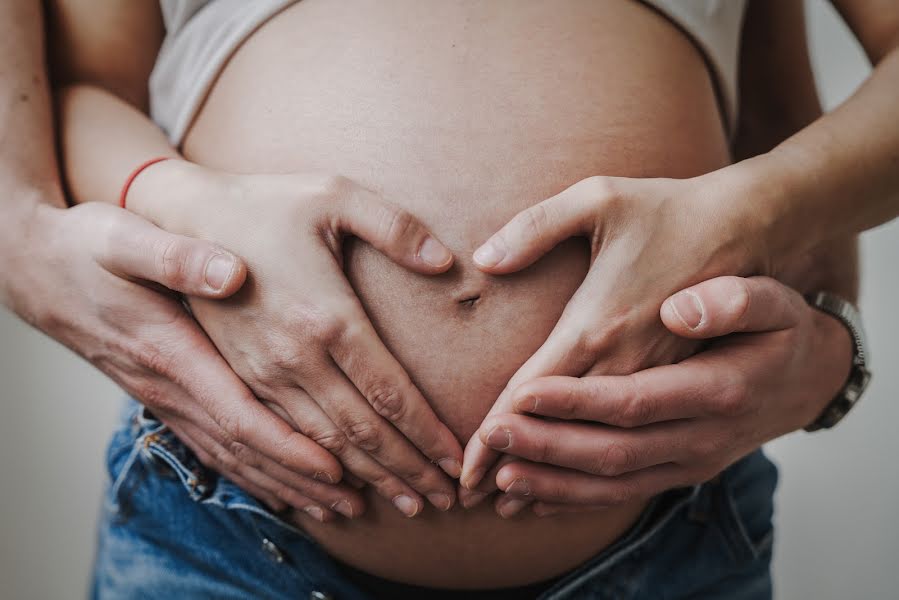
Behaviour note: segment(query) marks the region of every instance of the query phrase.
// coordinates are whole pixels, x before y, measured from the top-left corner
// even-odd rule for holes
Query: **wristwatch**
[[[858,309],[850,302],[834,294],[821,291],[806,297],[809,305],[838,319],[849,331],[853,340],[853,353],[851,371],[847,382],[830,403],[814,421],[803,429],[810,432],[822,429],[831,428],[844,418],[862,396],[871,378],[871,373],[868,368],[869,354],[864,331]]]

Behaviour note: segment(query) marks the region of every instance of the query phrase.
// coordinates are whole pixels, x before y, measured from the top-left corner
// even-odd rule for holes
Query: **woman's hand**
[[[761,236],[754,237],[760,227],[727,208],[746,201],[747,185],[738,177],[743,171],[729,168],[691,179],[637,179],[601,177],[589,178],[520,213],[475,252],[474,261],[483,271],[500,275],[524,269],[564,239],[575,236],[587,237],[591,248],[591,268],[546,342],[514,375],[489,414],[494,415],[511,411],[510,392],[528,380],[548,375],[627,374],[648,367],[674,362],[691,354],[697,346],[671,335],[660,322],[659,309],[664,299],[678,290],[715,276],[767,272]],[[474,488],[497,455],[480,442],[480,436],[473,436],[466,449],[461,484]],[[746,247],[740,240],[758,240],[759,248]]]
[[[463,450],[451,432],[441,423],[401,366],[382,344],[342,270],[342,244],[346,235],[356,235],[404,266],[424,275],[444,272],[452,265],[453,255],[413,217],[346,179],[319,175],[229,175],[180,161],[166,161],[143,173],[129,194],[129,206],[170,230],[225,244],[248,264],[248,281],[241,292],[223,303],[191,298],[190,303],[195,316],[229,364],[258,397],[279,408],[305,434],[338,457],[346,469],[374,487],[406,516],[416,516],[423,508],[422,495],[440,510],[448,510],[455,500],[454,485],[435,465],[457,478]]]
[[[360,513],[363,503],[359,493],[345,486],[326,486],[311,479],[317,473],[328,473],[333,480],[341,478],[341,465],[327,452],[297,432],[259,402],[232,371],[170,290],[216,301],[233,294],[244,284],[245,265],[234,255],[211,243],[167,233],[128,211],[95,202],[64,210],[40,205],[22,225],[26,230],[17,245],[2,251],[3,300],[25,320],[87,359],[152,411],[192,448],[204,464],[227,476],[277,510],[288,504],[324,520],[334,516],[328,508],[342,501]]]
[[[480,441],[521,459],[499,469],[494,483],[508,493],[497,500],[497,510],[506,517],[535,501],[533,508],[538,515],[595,509],[649,497],[667,489],[701,483],[766,442],[810,424],[847,380],[853,344],[845,327],[835,319],[808,306],[798,293],[768,277],[720,277],[692,287],[665,301],[660,316],[672,333],[691,338],[716,338],[706,350],[675,365],[660,366],[625,376],[547,377],[528,382],[512,392],[513,413],[488,418]]]

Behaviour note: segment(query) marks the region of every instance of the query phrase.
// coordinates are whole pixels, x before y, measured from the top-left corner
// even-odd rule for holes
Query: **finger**
[[[299,424],[302,431],[317,443],[340,459],[346,472],[351,473],[372,486],[378,494],[389,501],[403,514],[408,517],[418,516],[424,506],[421,496],[402,479],[380,464],[366,452],[354,446],[340,428],[309,395],[301,391],[294,390],[284,394],[280,400],[290,415],[291,420]],[[453,497],[439,490],[428,499],[441,510],[448,510],[452,505]],[[340,512],[350,507],[338,506],[333,508]]]
[[[189,414],[183,420],[182,429],[195,439],[203,441],[208,452],[220,447],[232,457],[234,462],[229,462],[231,471],[251,480],[256,480],[244,470],[259,470],[273,480],[291,488],[301,495],[326,507],[340,507],[340,513],[349,518],[361,515],[365,509],[365,504],[359,493],[346,486],[308,478],[289,470],[250,448],[241,445],[233,446],[230,451],[224,449],[219,440],[227,440],[227,435],[216,427],[215,423],[208,415],[198,414]],[[269,490],[275,492],[276,488]]]
[[[451,482],[420,452],[396,429],[378,415],[355,388],[334,365],[325,367],[313,385],[308,387],[308,392],[319,404],[327,415],[341,430],[352,445],[369,454],[382,465],[427,498],[438,509],[447,510],[455,500],[455,492]]]
[[[645,499],[665,490],[685,485],[690,479],[685,468],[671,463],[660,465],[614,477],[602,477],[540,464],[524,462],[514,462],[504,467],[499,473],[497,483],[501,487],[517,480],[527,481],[529,492],[528,497],[545,502],[599,506],[612,506]]]
[[[360,307],[358,315],[350,321],[356,324],[336,341],[330,350],[331,355],[337,365],[377,413],[391,423],[429,459],[451,477],[456,478],[461,472],[462,448],[454,435],[438,417],[399,363],[382,343],[367,317]]]
[[[229,437],[226,447],[237,444],[254,449],[289,469],[303,475],[325,481],[339,482],[343,470],[335,457],[314,442],[291,427],[283,420],[262,405],[217,352],[209,340],[193,321],[179,332],[178,343],[172,354],[172,376]]]
[[[511,494],[500,494],[497,498],[494,504],[495,511],[501,518],[508,519],[512,518],[534,502],[534,499],[530,497],[518,496]]]
[[[476,250],[473,257],[475,263],[481,270],[495,274],[504,274],[520,270],[530,265],[562,241],[576,235],[590,235],[595,228],[596,215],[600,202],[608,193],[603,178],[591,178],[580,181],[557,195],[521,212]]]
[[[536,379],[524,384],[515,390],[514,412],[570,420],[581,420],[628,428],[639,427],[660,422],[707,417],[730,417],[742,414],[746,386],[742,374],[732,360],[723,360],[711,351],[695,355],[677,364],[654,367],[625,376],[590,376],[579,378],[553,376]]]
[[[502,455],[499,459],[484,476],[475,488],[471,490],[460,485],[457,491],[461,505],[467,509],[472,508],[478,505],[490,495],[495,494],[498,490],[495,481],[496,473],[506,464],[517,459],[510,455]]]
[[[175,434],[197,457],[204,466],[230,479],[240,487],[265,504],[275,512],[280,512],[286,509],[288,505],[265,489],[235,474],[232,478],[224,474],[224,466],[209,452],[199,443],[181,429],[176,423],[165,419],[166,424]]]
[[[168,233],[135,215],[123,210],[110,227],[96,258],[105,269],[119,276],[151,281],[184,294],[209,298],[223,298],[234,294],[243,284],[246,278],[246,267],[242,260],[220,247],[205,241]]]
[[[173,419],[170,426],[177,432],[182,432],[196,442],[214,461],[212,468],[236,483],[238,479],[249,483],[290,506],[302,511],[320,522],[333,521],[337,516],[327,508],[330,503],[326,498],[324,503],[309,497],[303,491],[299,490],[296,481],[287,482],[266,472],[259,466],[252,465],[246,462],[243,457],[232,454],[205,432],[188,421]],[[320,493],[313,485],[301,485]],[[317,484],[323,488],[325,484]]]
[[[549,422],[531,417],[506,414],[491,418],[487,426],[489,433],[481,440],[495,449],[530,461],[564,467],[596,475],[615,476],[668,462],[676,462],[686,457],[687,440],[683,439],[690,431],[677,425],[649,426],[634,430],[624,430],[600,425],[570,422]],[[519,495],[528,495],[526,481],[505,481],[500,470],[496,483],[502,491]]]
[[[340,229],[351,233],[364,240],[399,264],[413,271],[425,274],[434,274],[446,271],[453,263],[454,256],[437,238],[432,235],[418,219],[409,212],[385,201],[372,192],[349,182],[335,204]]]
[[[659,313],[666,327],[677,335],[690,338],[708,338],[721,336],[736,332],[763,332],[789,328],[797,324],[805,302],[797,292],[768,277],[753,277],[747,278],[727,276],[711,279],[681,291],[665,300]]]

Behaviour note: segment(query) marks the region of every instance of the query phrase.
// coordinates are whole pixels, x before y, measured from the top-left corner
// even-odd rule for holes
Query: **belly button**
[[[460,305],[470,308],[475,306],[476,303],[480,300],[481,296],[479,295],[474,295],[472,296],[468,296],[458,301]]]

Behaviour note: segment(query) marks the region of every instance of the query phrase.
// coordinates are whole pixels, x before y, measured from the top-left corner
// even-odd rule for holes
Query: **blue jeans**
[[[109,485],[101,515],[93,587],[93,598],[180,598],[359,600],[373,597],[350,581],[344,570],[304,533],[285,522],[231,482],[208,471],[172,433],[133,401],[127,403],[122,426],[114,435],[108,450]],[[742,600],[771,598],[772,502],[777,480],[777,469],[759,450],[739,461],[707,484],[660,494],[628,533],[593,558],[561,577],[540,595],[540,599],[673,599],[688,598]]]

